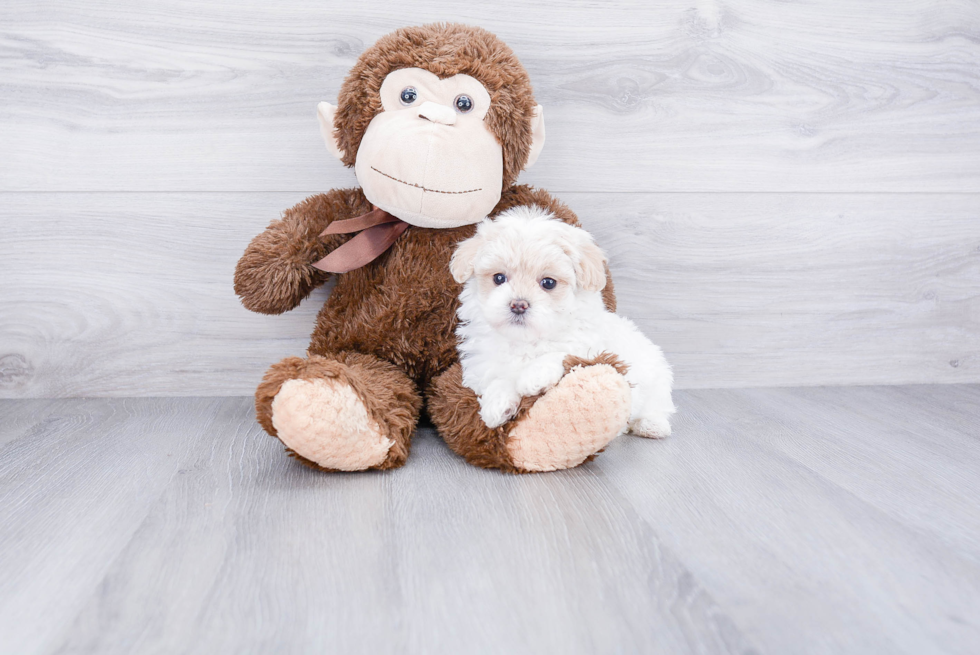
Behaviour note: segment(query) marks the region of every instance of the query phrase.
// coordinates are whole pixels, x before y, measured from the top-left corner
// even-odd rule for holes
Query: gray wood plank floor
[[[0,653],[480,652],[853,653],[975,653],[980,640],[980,522],[976,498],[980,474],[980,386],[975,385],[681,391],[674,438],[661,442],[620,438],[595,461],[576,470],[532,476],[509,476],[466,466],[428,429],[419,430],[407,467],[383,474],[321,474],[295,464],[255,425],[249,398],[5,400],[0,410]]]

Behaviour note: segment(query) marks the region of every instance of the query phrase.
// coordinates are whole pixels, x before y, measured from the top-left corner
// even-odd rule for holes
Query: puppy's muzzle
[[[510,305],[510,310],[513,314],[520,315],[524,314],[528,309],[530,305],[527,301],[522,299],[513,300]]]

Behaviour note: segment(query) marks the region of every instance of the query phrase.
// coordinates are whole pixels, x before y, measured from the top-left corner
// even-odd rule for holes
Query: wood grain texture
[[[861,384],[980,381],[980,195],[936,196],[932,195],[672,194],[641,195],[618,194],[568,197],[585,224],[609,253],[622,313],[632,317],[669,354],[680,386],[702,388],[813,384]]]
[[[406,468],[384,473],[322,475],[297,464],[255,426],[249,398],[5,400],[1,406],[0,446],[0,635],[1,653],[264,652],[427,653],[431,652],[910,653],[972,653],[980,635],[980,525],[972,492],[980,482],[975,411],[980,409],[980,386],[942,386],[679,391],[675,436],[663,442],[621,437],[590,465],[552,474],[511,476],[467,466],[428,430],[421,430]]]
[[[146,520],[148,510],[177,473],[184,452],[202,440],[223,402],[203,399],[149,400],[153,411],[146,412],[147,402],[130,400],[61,402],[32,401],[20,408],[22,415],[13,431],[6,422],[0,428],[0,487],[4,501],[0,510],[0,548],[3,572],[0,578],[0,613],[3,623],[0,648],[5,654],[50,651],[78,611],[79,603],[90,597],[137,528]]]
[[[684,552],[693,574],[750,638],[766,645],[763,649],[781,653],[972,652],[980,639],[980,625],[972,618],[980,607],[980,524],[970,490],[980,481],[980,463],[975,448],[980,429],[975,419],[949,413],[951,404],[965,396],[976,407],[980,389],[973,387],[826,388],[692,391],[679,394],[679,436],[654,449],[637,440],[617,440],[595,464],[645,520],[658,524],[658,535],[673,552]]]
[[[980,486],[980,387],[973,385],[679,391],[675,437],[663,442],[617,439],[596,461],[569,472],[518,477],[470,468],[423,428],[406,468],[383,474],[323,475],[294,464],[255,424],[250,397],[57,400],[64,396],[248,396],[269,363],[303,352],[325,289],[283,318],[246,313],[231,291],[232,267],[249,239],[284,209],[312,193],[354,184],[354,178],[324,151],[314,115],[316,101],[332,100],[356,56],[379,36],[402,25],[449,19],[478,24],[501,35],[525,62],[548,120],[548,145],[522,181],[549,188],[569,203],[609,253],[622,308],[665,348],[682,388],[980,381],[980,5],[970,0],[903,0],[897,3],[720,1],[479,3],[427,0],[375,3],[162,0],[150,3],[7,0],[0,13],[0,398],[0,425],[0,653],[267,652],[358,652],[973,653],[980,638],[980,524],[974,490]]]
[[[889,3],[680,0],[588,3],[507,1],[490,3],[418,0],[374,4],[294,1],[284,3],[170,0],[138,5],[115,0],[80,3],[7,0],[0,8],[0,124],[0,191],[289,191],[347,186],[353,177],[324,152],[313,111],[318,100],[332,100],[357,55],[384,33],[403,25],[453,19],[486,27],[504,37],[526,64],[548,120],[548,145],[525,181],[559,191],[669,191],[980,192],[980,5],[970,0],[907,0]]]
[[[666,352],[681,388],[853,383],[980,382],[980,195],[579,194],[562,194],[609,253],[622,312],[635,320]],[[0,235],[0,372],[0,397],[242,395],[251,394],[267,367],[285,356],[302,355],[327,290],[320,289],[297,310],[276,318],[244,311],[233,293],[231,279],[235,262],[252,236],[305,194],[167,194],[7,194],[0,196],[4,214],[14,218]]]
[[[674,554],[660,549],[652,532],[602,479],[583,469],[560,476],[512,476],[468,467],[429,432],[419,438],[411,464],[391,474],[325,475],[299,466],[254,425],[249,398],[198,400],[60,401],[35,427],[36,435],[14,440],[0,452],[0,488],[9,500],[0,510],[1,546],[16,556],[0,563],[0,597],[11,611],[0,614],[3,652],[125,653],[140,652],[343,652],[598,652],[610,645],[627,652],[750,653],[749,645]],[[46,463],[72,444],[91,455]]]

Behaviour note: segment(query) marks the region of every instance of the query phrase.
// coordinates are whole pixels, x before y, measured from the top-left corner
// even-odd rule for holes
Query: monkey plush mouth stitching
[[[463,194],[476,192],[482,190],[482,188],[472,189],[474,190],[456,191],[446,191],[429,189],[418,184],[406,182],[385,173],[372,166],[371,169],[380,174],[393,180],[409,186],[421,189],[424,191],[445,194]]]

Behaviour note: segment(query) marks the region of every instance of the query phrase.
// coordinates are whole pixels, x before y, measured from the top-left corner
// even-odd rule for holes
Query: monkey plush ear
[[[534,110],[534,114],[531,125],[532,129],[532,142],[527,162],[524,167],[526,169],[531,167],[536,161],[544,145],[545,139],[545,127],[543,106],[537,105]]]
[[[325,142],[327,149],[338,159],[342,160],[344,152],[339,148],[335,136],[333,122],[337,107],[327,102],[320,102],[317,107],[317,112],[321,134]]]
[[[483,236],[477,235],[460,243],[451,259],[450,266],[450,272],[456,282],[462,284],[474,276],[474,264],[476,257],[483,242]]]

